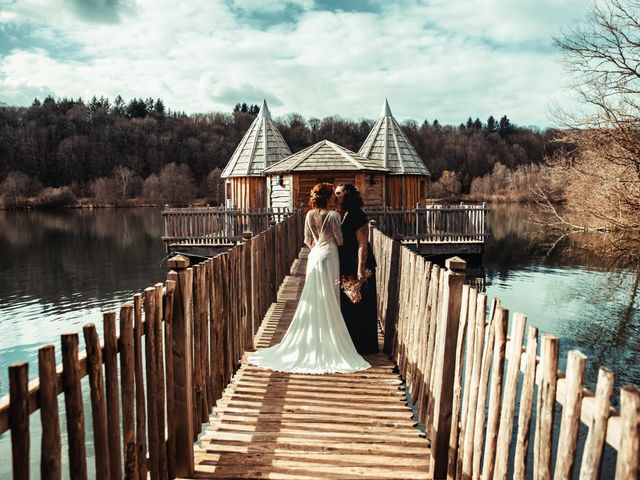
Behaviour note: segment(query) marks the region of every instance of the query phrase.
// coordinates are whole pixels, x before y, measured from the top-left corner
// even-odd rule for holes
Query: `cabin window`
[[[231,182],[227,182],[226,185],[226,197],[227,199],[231,199]]]

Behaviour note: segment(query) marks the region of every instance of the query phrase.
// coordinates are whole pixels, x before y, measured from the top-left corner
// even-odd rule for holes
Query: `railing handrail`
[[[301,212],[291,212],[284,221],[273,225],[255,236],[245,231],[244,242],[191,268],[186,257],[175,257],[168,262],[171,268],[166,285],[158,284],[145,290],[144,294],[134,294],[134,303],[125,303],[120,310],[120,333],[116,335],[116,311],[105,312],[105,340],[101,343],[94,324],[88,324],[83,329],[85,336],[91,331],[92,344],[87,341],[87,351],[77,352],[78,334],[63,334],[63,358],[73,360],[68,371],[65,363],[55,365],[54,345],[44,345],[39,351],[49,350],[54,387],[48,400],[54,399],[58,447],[50,451],[42,450],[42,463],[52,475],[59,475],[61,461],[59,417],[57,411],[59,395],[74,395],[76,400],[72,407],[67,404],[66,415],[85,420],[68,425],[70,468],[81,477],[86,476],[86,456],[83,424],[92,416],[83,412],[79,381],[89,375],[94,434],[102,437],[103,443],[95,441],[94,450],[98,478],[109,477],[109,462],[114,477],[120,477],[122,465],[128,478],[145,478],[148,465],[152,479],[193,474],[193,432],[198,433],[193,412],[200,416],[208,415],[217,398],[212,391],[203,396],[207,384],[221,395],[234,370],[245,348],[250,348],[255,327],[276,297],[278,288],[303,242]],[[11,430],[14,478],[29,478],[29,419],[41,406],[40,376],[27,384],[27,363],[10,365],[10,394],[0,399],[0,435]],[[224,367],[220,355],[209,356],[209,332],[215,329],[225,361]],[[53,426],[42,418],[43,437],[51,438]],[[64,352],[66,338],[76,345],[75,356]],[[199,359],[191,369],[185,362],[193,358]],[[143,360],[138,355],[146,356],[146,376],[142,370]],[[178,408],[192,405],[187,415]],[[69,375],[73,376],[73,393],[69,389]],[[136,388],[127,380],[125,373],[135,380]],[[184,355],[192,349],[201,356]],[[138,382],[142,385],[142,404],[139,396]],[[143,405],[142,418],[137,415],[139,405]],[[101,404],[93,402],[96,391]],[[140,454],[144,455],[142,462],[135,463]],[[96,424],[96,414],[104,424]],[[230,281],[213,282],[222,277]],[[185,383],[195,388],[183,389]],[[101,379],[95,382],[96,371]]]
[[[527,316],[514,313],[511,338],[506,333],[509,312],[495,298],[487,318],[486,295],[467,285],[454,287],[447,280],[450,271],[438,267],[377,229],[372,221],[370,237],[378,263],[378,312],[384,322],[385,352],[392,353],[418,411],[418,421],[424,425],[432,445],[431,474],[436,478],[478,478],[506,478],[507,471],[516,471],[515,478],[525,478],[528,439],[535,428],[535,472],[544,471],[551,477],[553,414],[556,403],[563,406],[555,470],[564,478],[574,468],[578,438],[576,421],[590,428],[582,456],[581,472],[588,478],[598,478],[604,441],[618,452],[616,471],[620,478],[636,478],[640,460],[640,390],[635,386],[621,387],[621,412],[611,406],[610,397],[613,390],[613,374],[601,367],[595,394],[584,386],[583,375],[586,356],[570,350],[566,373],[558,371],[558,338],[548,335],[541,336],[541,343],[544,347],[540,355],[531,356],[537,347],[538,330],[530,326],[526,348],[523,342]],[[538,386],[536,426],[529,427],[535,403],[533,384]],[[515,459],[508,456],[517,427],[518,434]],[[520,406],[516,404],[516,392],[522,389]],[[528,358],[535,358],[535,368],[531,368]]]

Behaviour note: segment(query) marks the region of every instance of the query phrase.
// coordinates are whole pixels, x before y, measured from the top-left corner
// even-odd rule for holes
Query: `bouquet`
[[[361,280],[358,280],[357,277],[351,276],[342,276],[338,283],[341,288],[352,303],[358,303],[362,299],[361,290],[362,285],[367,282],[367,279],[373,276],[373,272],[367,268],[365,271],[365,278]]]

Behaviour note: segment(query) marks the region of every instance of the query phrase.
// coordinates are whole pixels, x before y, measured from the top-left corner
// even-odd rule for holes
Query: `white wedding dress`
[[[332,211],[310,210],[305,218],[305,242],[310,249],[306,271],[306,279],[297,308],[291,323],[280,343],[267,348],[260,349],[249,357],[250,363],[267,369],[284,372],[312,374],[356,372],[370,368],[370,364],[358,354],[351,339],[340,310],[339,291],[339,261],[337,244],[342,244],[342,234],[339,213]]]

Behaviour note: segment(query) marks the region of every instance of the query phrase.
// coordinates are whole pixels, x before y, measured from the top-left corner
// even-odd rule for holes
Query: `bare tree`
[[[579,112],[556,111],[556,120],[565,127],[555,139],[577,147],[551,160],[551,174],[560,184],[564,205],[561,210],[550,199],[550,195],[558,192],[558,185],[550,184],[545,187],[537,186],[540,218],[548,225],[568,231],[597,231],[607,233],[614,249],[624,250],[631,256],[640,254],[640,183],[640,0],[607,0],[593,5],[587,24],[567,31],[554,41],[563,53],[564,63],[570,75],[572,88],[584,106]]]
[[[113,172],[112,177],[117,187],[120,199],[123,203],[128,197],[130,193],[130,189],[137,175],[136,175],[134,171],[125,166],[119,165],[114,168]]]
[[[221,205],[224,200],[224,181],[221,177],[222,170],[220,168],[216,168],[210,171],[205,180],[203,187],[203,193],[213,205]]]
[[[5,179],[0,186],[0,194],[12,199],[14,205],[18,205],[20,197],[28,194],[30,189],[31,181],[30,177],[21,171],[13,171],[8,173]]]

